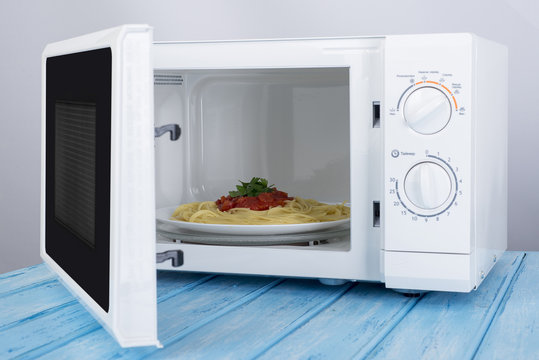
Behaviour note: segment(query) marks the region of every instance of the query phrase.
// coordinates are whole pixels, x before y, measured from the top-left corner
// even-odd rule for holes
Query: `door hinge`
[[[172,266],[174,267],[178,267],[182,265],[183,265],[183,251],[179,250],[171,250],[160,253],[156,253],[156,261],[157,263],[161,263],[169,259],[173,260],[172,261]]]

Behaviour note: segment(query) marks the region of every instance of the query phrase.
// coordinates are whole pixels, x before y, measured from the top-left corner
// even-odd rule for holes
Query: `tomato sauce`
[[[220,211],[226,211],[235,208],[246,208],[258,211],[267,210],[270,208],[278,206],[284,206],[287,200],[293,200],[293,197],[289,197],[286,192],[279,191],[274,188],[273,192],[262,193],[257,196],[245,196],[231,197],[230,195],[226,196],[220,196],[222,197],[215,202]]]

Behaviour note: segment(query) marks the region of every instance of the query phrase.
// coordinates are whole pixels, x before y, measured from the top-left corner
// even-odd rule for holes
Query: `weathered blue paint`
[[[431,292],[424,295],[418,303],[369,355],[368,358],[385,359],[397,358],[451,359],[470,359],[479,344],[480,340],[477,335],[489,324],[500,301],[511,280],[514,276],[522,259],[521,255],[503,256],[477,291],[468,294],[458,293]]]
[[[527,253],[519,271],[507,292],[488,330],[484,336],[476,355],[476,359],[539,359],[539,253]]]
[[[195,329],[214,319],[224,309],[233,308],[236,303],[240,305],[243,299],[250,297],[252,293],[263,293],[263,289],[279,281],[274,278],[260,277],[224,276],[215,277],[205,281],[197,281],[207,276],[202,276],[198,279],[193,279],[188,283],[178,283],[178,295],[159,302],[158,307],[159,337],[166,347],[175,339],[186,333]],[[43,359],[70,359],[79,358],[80,348],[89,349],[84,358],[90,359],[126,358],[139,358],[147,356],[156,351],[155,347],[124,349],[118,346],[114,340],[104,329],[100,328],[86,336],[75,339],[68,344],[43,355]],[[183,286],[188,289],[181,292]],[[160,283],[159,288],[163,289]],[[164,274],[160,273],[159,277]]]
[[[30,287],[38,285],[43,282],[55,279],[54,274],[49,271],[45,264],[40,264],[25,268],[4,274],[0,274],[0,297],[6,294],[12,294],[17,291],[22,291]]]
[[[23,291],[14,291],[13,294],[5,294],[0,300],[0,331],[5,331],[10,328],[35,319],[47,314],[58,310],[69,304],[77,302],[68,291],[56,280],[51,280],[29,288]]]
[[[336,358],[349,358],[361,349],[372,348],[373,344],[377,344],[379,338],[383,338],[417,302],[418,298],[408,298],[393,291],[388,291],[382,284],[358,284],[352,289],[295,332],[282,340],[262,355],[262,359],[304,358],[327,359],[339,356]]]
[[[350,285],[334,287],[320,285],[317,280],[287,280],[268,291],[264,294],[241,306],[201,328],[197,329],[181,339],[152,354],[156,358],[171,358],[175,354],[184,354],[189,358],[233,358],[238,359],[253,358],[265,350],[268,345],[273,343],[283,332],[287,332],[290,327],[295,329],[295,323],[300,322],[305,318],[309,319],[316,312],[319,305],[325,301],[335,301]],[[248,342],[249,346],[243,346],[243,342]]]
[[[122,349],[67,291],[43,264],[0,275],[0,359],[108,359],[112,358],[131,359],[153,358],[220,359],[347,359],[351,358],[400,359],[534,359],[539,358],[539,253],[508,252],[501,259],[478,290],[469,294],[430,292],[419,298],[408,298],[384,288],[382,284],[352,283],[334,287],[321,285],[319,281],[248,276],[220,276],[196,273],[158,272],[158,300],[159,338],[165,346],[162,350],[151,347]]]

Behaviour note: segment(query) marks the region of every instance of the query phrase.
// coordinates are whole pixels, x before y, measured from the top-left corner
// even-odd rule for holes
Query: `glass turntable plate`
[[[188,243],[192,243],[212,245],[253,246],[276,245],[302,244],[307,245],[322,243],[326,241],[338,240],[349,235],[350,229],[348,225],[306,233],[281,234],[259,235],[233,235],[227,234],[205,233],[186,230],[182,230],[166,225],[158,225],[157,230],[158,234],[170,239]]]

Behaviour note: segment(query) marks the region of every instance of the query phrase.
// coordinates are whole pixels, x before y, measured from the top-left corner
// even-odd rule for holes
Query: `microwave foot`
[[[324,285],[336,286],[344,284],[348,282],[348,280],[340,279],[334,279],[318,278],[319,282]]]
[[[394,291],[400,293],[406,297],[415,298],[419,297],[428,292],[430,291],[423,290],[403,289],[391,289]]]

